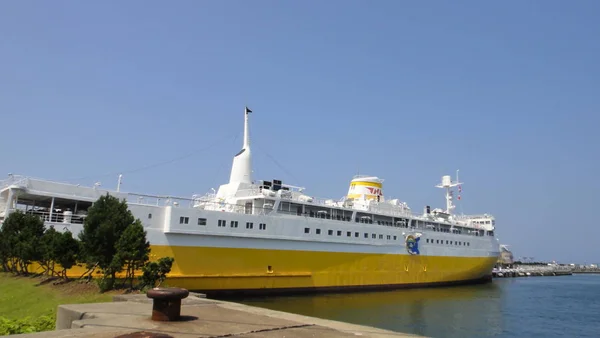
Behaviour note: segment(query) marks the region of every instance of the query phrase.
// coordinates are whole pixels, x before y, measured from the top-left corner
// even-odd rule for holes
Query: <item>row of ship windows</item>
[[[451,244],[457,245],[470,246],[469,242],[456,241],[452,241],[446,240],[446,244],[453,245]],[[426,239],[426,243],[437,244],[444,244],[444,240]],[[198,225],[206,226],[207,222],[207,218],[198,218]],[[189,224],[189,217],[185,217],[181,216],[180,219],[180,224]],[[218,220],[218,227],[226,227],[226,220]],[[378,235],[373,233],[371,236],[372,239],[377,239],[375,238],[383,239],[383,233]],[[238,228],[238,221],[230,221],[230,227],[234,228]],[[387,240],[397,240],[397,235],[386,235]],[[246,229],[253,229],[253,222],[246,222]],[[266,223],[259,223],[259,230],[266,230]],[[337,229],[336,235],[341,237],[343,232]],[[303,233],[310,234],[310,228],[305,228]],[[348,237],[352,237],[352,232],[347,230],[346,235]],[[321,234],[321,229],[315,229],[315,233],[318,235]],[[328,235],[332,236],[335,232],[332,230],[328,230]],[[359,237],[361,233],[357,232],[354,232],[354,237]],[[369,233],[364,233],[363,236],[365,238],[369,238]]]
[[[180,224],[189,224],[189,217],[180,216]],[[205,226],[207,222],[206,218],[198,218],[198,225]],[[253,222],[246,222],[246,229],[253,229]],[[258,225],[260,230],[266,230],[266,224],[262,223]],[[238,221],[231,221],[231,227],[237,228]],[[219,225],[224,227],[226,220],[219,220]],[[445,229],[435,229],[434,227],[434,231],[449,232],[449,230]],[[493,236],[493,231],[488,231],[488,236]],[[351,232],[347,232],[347,236],[351,238]],[[364,233],[364,238],[368,238],[368,233]],[[329,230],[329,235],[333,235],[332,230]],[[354,237],[359,237],[358,232],[356,232]],[[307,232],[309,228],[305,228],[305,233],[310,233]],[[317,229],[317,234],[320,234],[320,229]],[[341,236],[341,231],[338,231],[338,236]],[[455,242],[456,245],[462,245],[457,243],[463,243],[461,242]],[[151,214],[149,214],[149,218],[152,218]],[[374,233],[372,238],[376,238]],[[382,239],[383,234],[379,236]],[[393,236],[395,241],[396,237],[397,236]],[[433,239],[431,239],[431,243],[433,243]],[[221,221],[224,223],[221,225]],[[452,243],[445,243],[450,244]],[[452,241],[447,241],[448,242]]]
[[[446,240],[446,244],[453,245],[451,244],[457,245],[470,246],[470,242],[455,241],[452,243],[453,241]],[[436,240],[427,238],[425,243],[438,244],[444,244],[444,240]],[[206,226],[207,222],[207,218],[198,218],[198,225]],[[185,217],[181,216],[180,219],[180,224],[189,224],[189,217]],[[379,234],[379,235],[372,233],[371,236],[372,239],[383,239],[384,234]],[[227,223],[226,220],[218,220],[218,227],[226,227]],[[234,228],[238,228],[238,221],[230,221],[230,227]],[[398,237],[395,235],[386,235],[387,240],[397,240]],[[253,229],[253,222],[246,222],[246,229]],[[259,223],[259,230],[266,230],[266,223]],[[314,232],[318,235],[321,234],[321,229],[316,228]],[[336,235],[341,237],[343,232],[337,229]],[[305,228],[303,233],[310,234],[310,228]],[[348,237],[352,237],[352,232],[347,230],[346,235]],[[334,234],[334,230],[328,230],[328,235],[332,236]],[[360,232],[354,232],[354,237],[360,237]],[[364,233],[363,237],[369,239],[369,233]]]
[[[218,226],[221,227],[226,227],[227,220],[218,220]],[[230,221],[230,227],[234,228],[238,228],[238,221]],[[246,229],[253,229],[253,222],[246,222]],[[266,230],[266,224],[264,223],[259,223],[259,230]]]
[[[457,245],[470,246],[469,242],[456,241],[452,241],[446,240],[446,244],[453,245],[451,244]],[[426,239],[426,243],[444,244],[444,240]],[[384,238],[382,234],[377,235],[373,233],[371,236],[372,240],[377,238],[382,239]],[[395,235],[385,235],[388,240],[394,239],[392,240],[396,240],[399,238]],[[343,232],[337,229],[336,235],[341,237]],[[310,228],[305,228],[303,233],[310,234]],[[348,237],[352,237],[352,232],[347,230],[346,235]],[[315,234],[321,234],[321,229],[315,229]],[[328,230],[328,235],[333,235],[335,231],[331,230]],[[354,237],[359,237],[361,233],[357,232],[354,232]],[[369,238],[369,233],[364,233],[364,238]]]
[[[207,219],[205,218],[198,218],[198,222],[197,224],[201,226],[206,226],[207,224]],[[185,217],[184,216],[180,217],[180,224],[189,224],[189,217]],[[228,221],[224,220],[218,220],[218,227],[226,227]],[[233,228],[238,228],[238,221],[230,221],[230,227]],[[253,229],[254,227],[254,223],[252,222],[246,222],[246,229]],[[266,230],[266,224],[264,223],[259,223],[259,230]]]
[[[455,241],[447,240],[446,239],[445,244],[454,245],[470,246],[470,242]],[[438,240],[430,239],[426,239],[426,243],[429,243],[434,244],[434,240],[435,242],[435,244],[444,244],[444,240],[442,240],[436,239]]]
[[[373,233],[371,236],[372,239],[376,239],[377,237],[380,239],[384,239],[384,235],[383,234],[379,234],[379,235]],[[397,240],[398,237],[395,234],[394,236],[390,235],[386,235],[387,240]],[[304,231],[305,234],[310,234],[310,228],[305,228]],[[319,235],[321,234],[321,229],[316,228],[315,231],[316,234]],[[342,236],[343,231],[337,230],[336,235],[338,236]],[[328,230],[328,235],[333,236],[334,234],[334,230]],[[352,237],[352,232],[347,230],[346,235],[348,237]],[[361,233],[357,232],[354,232],[354,237],[359,237]],[[369,233],[364,233],[364,238],[369,238]]]

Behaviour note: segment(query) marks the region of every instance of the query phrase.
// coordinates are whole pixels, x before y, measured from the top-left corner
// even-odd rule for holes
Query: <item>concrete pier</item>
[[[152,320],[153,306],[153,299],[148,298],[146,294],[116,296],[110,303],[71,304],[58,306],[56,331],[17,335],[15,336],[36,338],[81,337],[107,338],[119,337],[123,338],[144,337],[164,338],[187,337],[286,337],[290,338],[301,337],[331,337],[335,338],[360,336],[365,337],[420,337],[415,335],[400,333],[381,329],[310,317],[255,307],[229,302],[206,299],[203,295],[191,293],[181,301],[179,316],[171,321],[159,320]]]

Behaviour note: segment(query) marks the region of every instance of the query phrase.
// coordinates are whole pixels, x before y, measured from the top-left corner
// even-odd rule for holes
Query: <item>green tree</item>
[[[41,244],[42,246],[42,256],[40,261],[40,265],[44,268],[49,275],[54,275],[55,272],[54,267],[56,260],[56,255],[57,247],[61,244],[59,243],[61,234],[54,229],[54,226],[50,226],[45,232],[42,238]]]
[[[12,270],[11,268],[10,261],[13,256],[12,251],[12,244],[10,240],[10,233],[6,229],[6,227],[0,227],[0,266],[3,271],[8,272]]]
[[[78,240],[73,237],[71,232],[68,230],[60,234],[57,238],[57,244],[54,249],[53,258],[54,256],[54,262],[58,263],[63,269],[60,274],[64,279],[68,279],[66,272],[70,268],[77,263],[77,261],[80,251],[80,244]]]
[[[6,236],[4,242],[7,246],[5,250],[9,257],[9,263],[13,272],[28,274],[28,268],[31,263],[35,261],[41,261],[43,258],[43,243],[42,238],[45,230],[43,221],[36,215],[26,214],[19,210],[15,210],[5,220],[2,227],[3,237]]]
[[[115,284],[116,274],[122,270],[123,262],[119,259],[114,259],[117,252],[116,244],[122,234],[128,226],[134,223],[135,219],[131,212],[129,211],[125,200],[121,200],[107,194],[98,199],[89,210],[82,231],[79,235],[83,247],[82,258],[89,266],[97,266],[103,271],[104,275],[103,281],[109,283],[102,288],[109,289]]]
[[[168,274],[171,270],[172,265],[175,259],[171,257],[162,257],[156,262],[150,262],[145,265],[142,269],[142,276],[140,276],[141,288],[151,288],[159,286],[163,283],[166,278],[166,274]]]
[[[146,233],[140,220],[139,219],[125,229],[116,244],[117,254],[115,255],[115,259],[126,267],[126,279],[130,283],[129,287],[133,289],[133,284],[135,271],[139,269],[145,265],[149,258],[150,250],[150,244],[146,239]],[[116,266],[119,263],[115,263]]]

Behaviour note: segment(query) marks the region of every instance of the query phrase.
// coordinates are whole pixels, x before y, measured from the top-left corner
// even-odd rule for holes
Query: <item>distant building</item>
[[[513,253],[509,250],[507,245],[500,245],[500,254],[498,258],[498,264],[506,265],[510,265],[514,263]]]

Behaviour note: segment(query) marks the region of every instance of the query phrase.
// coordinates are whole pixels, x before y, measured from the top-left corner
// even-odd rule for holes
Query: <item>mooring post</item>
[[[153,299],[152,320],[157,321],[176,321],[180,319],[181,304],[181,300],[189,296],[189,291],[182,288],[153,288],[147,292],[147,297]]]

